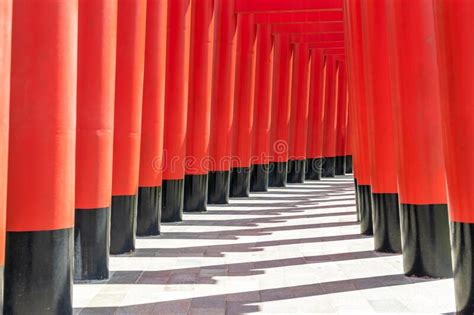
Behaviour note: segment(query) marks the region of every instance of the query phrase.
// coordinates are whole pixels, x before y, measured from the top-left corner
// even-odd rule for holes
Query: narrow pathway
[[[74,304],[76,314],[236,314],[260,312],[269,313],[355,313],[366,314],[378,312],[401,313],[445,313],[455,311],[452,280],[423,280],[403,277],[401,255],[384,255],[373,252],[373,239],[360,235],[355,213],[355,203],[352,177],[346,176],[271,190],[267,193],[252,194],[249,199],[233,199],[228,206],[211,206],[208,213],[186,214],[184,222],[177,224],[165,224],[163,236],[155,238],[139,238],[136,254],[110,258],[112,274],[110,281],[93,284],[74,285]]]

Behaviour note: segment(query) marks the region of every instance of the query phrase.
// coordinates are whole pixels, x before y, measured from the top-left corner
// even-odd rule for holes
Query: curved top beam
[[[344,42],[342,41],[323,41],[319,42],[309,42],[309,48],[312,49],[331,48],[344,48]]]
[[[274,24],[281,23],[305,23],[324,22],[343,21],[343,11],[325,11],[317,10],[319,11],[299,12],[259,13],[254,13],[255,23],[259,24],[270,23]]]
[[[272,33],[280,33],[284,32],[289,33],[310,33],[329,32],[327,33],[336,32],[344,32],[344,24],[341,22],[334,22],[332,23],[302,23],[282,24],[272,24]]]
[[[331,48],[325,49],[323,50],[323,54],[328,55],[338,55],[343,56],[345,53],[345,51],[343,47],[339,48]]]
[[[311,42],[332,41],[344,41],[344,33],[342,32],[339,32],[335,33],[294,33],[290,34],[290,40],[293,42]]]
[[[342,10],[342,0],[297,0],[299,1],[291,0],[235,0],[235,11],[239,13],[240,12],[264,12],[299,11],[322,10]]]

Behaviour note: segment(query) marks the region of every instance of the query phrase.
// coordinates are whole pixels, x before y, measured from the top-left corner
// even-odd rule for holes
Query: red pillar
[[[238,14],[237,32],[236,70],[235,75],[234,104],[234,108],[232,134],[232,164],[230,186],[230,197],[248,197],[250,192],[250,171],[252,150],[252,137],[254,109],[255,71],[255,50],[256,28],[253,14]]]
[[[3,283],[3,272],[5,260],[5,243],[7,188],[8,164],[9,109],[10,107],[10,81],[11,59],[11,42],[12,20],[12,1],[8,0],[0,3],[0,283]],[[3,295],[0,299],[3,302]]]
[[[272,111],[271,140],[270,144],[271,152],[271,157],[269,183],[269,187],[282,187],[286,186],[287,180],[288,149],[289,136],[288,131],[290,115],[290,93],[292,66],[292,51],[290,43],[290,34],[282,34],[274,34],[274,57],[272,93]]]
[[[345,18],[345,31],[347,39],[345,44],[346,66],[346,71],[348,87],[348,119],[349,117],[348,126],[349,131],[348,134],[348,142],[347,146],[352,149],[351,161],[354,180],[357,216],[357,221],[360,222],[360,214],[361,202],[359,199],[359,189],[357,181],[359,171],[357,170],[360,166],[359,147],[359,136],[357,120],[357,110],[355,103],[357,92],[355,85],[352,57],[350,34],[350,26],[348,22],[348,18]],[[344,12],[345,16],[349,16],[348,12],[347,3],[345,3]]]
[[[357,116],[357,111],[356,102],[358,98],[357,93],[356,80],[353,78],[357,75],[354,70],[352,36],[352,27],[350,22],[351,18],[349,2],[344,0],[343,4],[344,26],[345,48],[346,64],[346,68],[348,87],[348,97],[349,101],[348,108],[349,115],[350,137],[349,141],[350,141],[353,151],[352,158],[352,170],[354,179],[354,183],[357,215],[357,221],[361,222],[361,216],[362,200],[360,200],[359,195],[358,175],[360,166],[359,147],[360,134],[358,129]]]
[[[323,133],[324,131],[323,146],[323,154],[322,177],[335,177],[335,166],[336,144],[336,135],[337,115],[336,110],[337,106],[338,88],[337,80],[338,80],[339,73],[336,62],[336,57],[333,55],[325,55],[326,79],[325,92],[326,94],[324,108],[324,126]]]
[[[305,178],[305,169],[307,142],[307,135],[309,107],[309,80],[310,58],[309,43],[293,43],[293,68],[291,94],[291,111],[289,131],[289,151],[288,172],[287,179],[288,183],[303,183]]]
[[[162,222],[175,222],[182,221],[183,211],[185,166],[186,143],[187,111],[189,84],[189,62],[191,15],[191,0],[173,0],[168,3],[167,37],[166,58],[165,116],[164,125],[164,154],[163,179]]]
[[[323,144],[324,120],[325,88],[326,80],[323,50],[319,49],[311,49],[311,65],[309,107],[308,143],[307,146],[307,168],[306,179],[313,180],[320,180],[323,160],[322,161]]]
[[[344,0],[345,20],[346,49],[348,50],[349,65],[351,73],[349,82],[350,90],[350,105],[352,109],[357,157],[355,158],[356,168],[356,191],[358,206],[358,212],[361,223],[361,233],[367,235],[373,235],[370,177],[370,173],[368,145],[367,107],[365,97],[365,88],[362,49],[361,26],[361,13],[360,0]]]
[[[137,211],[137,235],[143,236],[160,235],[161,208],[162,180],[163,143],[164,121],[165,70],[166,62],[166,48],[167,16],[168,0],[147,0],[145,51],[142,114],[142,120],[140,154],[139,181]]]
[[[192,26],[191,33],[190,70],[188,108],[186,169],[184,199],[184,211],[206,211],[208,194],[209,150],[210,132],[212,72],[212,55],[214,31],[214,0],[193,0],[192,9]]]
[[[120,254],[133,251],[135,246],[137,200],[140,154],[142,110],[144,70],[144,61],[146,18],[146,1],[124,0],[118,2],[117,52],[116,67],[114,131],[113,168],[111,227],[111,235],[110,254]]]
[[[76,181],[75,198],[75,237],[74,278],[80,280],[101,280],[109,277],[110,209],[111,205],[112,185],[113,138],[114,116],[114,106],[116,55],[117,21],[117,1],[103,0],[98,1],[80,0],[79,7],[77,109]]]
[[[41,313],[72,314],[72,288],[75,169],[77,68],[78,2],[73,0],[59,1],[13,1],[13,7],[10,120],[6,250],[5,271],[4,312],[8,314],[36,314]]]
[[[352,135],[353,131],[352,124],[352,118],[349,109],[350,105],[349,104],[350,100],[349,93],[349,89],[347,84],[347,107],[346,105],[347,110],[346,117],[347,117],[346,126],[347,126],[346,133],[346,139],[345,150],[346,154],[345,161],[345,174],[349,174],[353,173],[353,146]],[[347,66],[346,68],[346,77],[348,77]]]
[[[251,182],[250,191],[263,192],[268,190],[268,171],[270,159],[270,136],[271,116],[272,110],[271,105],[273,66],[273,41],[271,33],[271,25],[267,24],[259,24],[257,27],[257,40],[255,86],[255,94],[254,125],[252,138],[253,140]]]
[[[406,275],[426,276],[439,278],[452,276],[450,241],[447,203],[445,187],[445,168],[443,158],[438,74],[434,38],[434,28],[432,0],[410,1],[410,10],[401,2],[386,1],[388,17],[391,60],[394,69],[391,79],[394,84],[395,99],[393,103],[398,149],[398,179],[402,243],[404,270]]]
[[[399,253],[401,250],[398,187],[393,116],[391,82],[388,74],[390,73],[387,23],[384,2],[373,3],[372,1],[364,0],[362,4],[362,32],[365,82],[368,119],[368,126],[372,203],[375,251]]]
[[[211,107],[210,167],[208,189],[208,203],[213,204],[223,204],[228,203],[229,199],[230,169],[232,124],[233,118],[233,104],[235,69],[235,45],[236,15],[234,12],[234,0],[215,0],[215,44],[213,54],[213,65]]]
[[[474,74],[472,70],[474,66],[474,44],[472,40],[472,23],[474,16],[474,7],[472,2],[463,0],[443,1],[434,0],[436,33],[438,46],[438,60],[440,75],[442,128],[444,132],[444,147],[448,200],[450,217],[452,254],[453,259],[456,306],[458,312],[464,314],[470,314],[474,312],[474,286],[472,274],[473,259],[474,217],[474,188],[472,181],[474,174],[473,159],[474,161],[474,148],[472,144],[474,120],[474,98],[472,86],[474,81]]]
[[[346,142],[347,122],[347,86],[345,64],[344,60],[337,60],[338,74],[338,93],[336,113],[336,128],[335,169],[335,175],[345,175],[345,171],[346,167],[345,163],[346,157],[345,146]]]

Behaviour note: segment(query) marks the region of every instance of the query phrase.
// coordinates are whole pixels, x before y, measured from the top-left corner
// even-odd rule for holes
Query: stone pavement
[[[78,284],[74,286],[74,305],[76,314],[212,314],[273,313],[287,314],[302,313],[347,313],[352,314],[389,313],[449,313],[455,310],[452,280],[432,280],[408,278],[403,275],[401,256],[374,253],[372,238],[361,236],[356,222],[353,180],[350,175],[316,182],[290,185],[286,188],[272,189],[266,193],[256,193],[245,199],[234,199],[227,206],[210,206],[207,213],[185,214],[183,223],[164,225],[162,237],[138,238],[136,254],[111,257],[111,277],[110,281],[91,284]]]

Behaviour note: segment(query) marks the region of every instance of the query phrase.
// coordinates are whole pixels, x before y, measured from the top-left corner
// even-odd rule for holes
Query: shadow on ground
[[[230,230],[195,232],[168,232],[155,239],[166,239],[236,240],[244,236],[264,236],[283,231],[294,231],[295,238],[219,245],[170,248],[138,248],[135,253],[128,255],[116,256],[121,259],[132,257],[154,258],[165,257],[187,258],[200,257],[225,257],[225,253],[245,253],[260,252],[269,247],[286,245],[313,244],[317,247],[329,242],[364,239],[368,237],[358,234],[351,234],[298,238],[296,233],[300,230],[356,226],[355,199],[353,193],[353,179],[345,177],[272,189],[267,193],[252,194],[250,198],[232,200],[228,206],[209,206],[209,214],[216,217],[206,218],[206,213],[198,213],[186,214],[188,220],[178,224],[184,227],[238,227]],[[237,314],[258,312],[260,309],[257,303],[323,295],[358,290],[395,286],[430,281],[414,278],[409,278],[399,274],[383,276],[317,283],[305,285],[281,287],[268,289],[176,299],[171,301],[115,307],[104,307],[75,309],[75,313],[86,314],[188,314],[200,313],[208,315],[213,314]],[[186,285],[215,285],[220,277],[241,277],[262,275],[266,270],[279,267],[377,258],[387,256],[373,251],[355,251],[352,252],[258,261],[217,264],[207,266],[151,271],[115,271],[104,285]],[[328,218],[330,222],[301,224],[301,219]],[[236,217],[230,220],[219,220],[219,215],[228,215]],[[278,224],[275,226],[260,226],[266,224]]]

